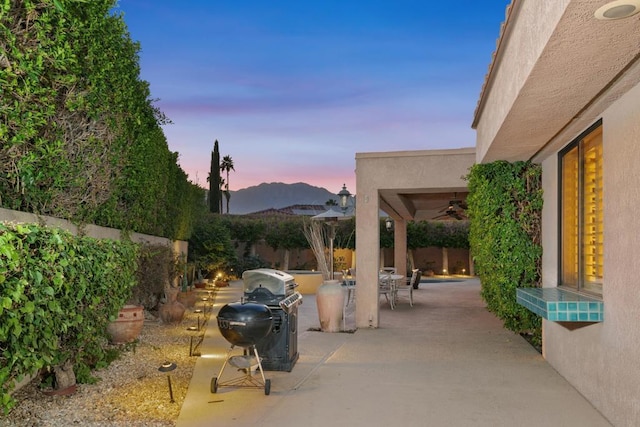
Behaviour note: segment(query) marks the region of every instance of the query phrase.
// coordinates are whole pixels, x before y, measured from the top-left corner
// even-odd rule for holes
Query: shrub
[[[139,252],[136,275],[137,283],[132,290],[132,295],[129,302],[133,304],[144,306],[146,310],[154,310],[160,302],[164,292],[164,285],[167,283],[173,283],[177,273],[177,261],[171,247],[163,245],[154,245],[149,244],[141,246]]]
[[[14,404],[10,394],[16,381],[45,367],[55,367],[71,362],[79,373],[86,374],[87,368],[105,361],[106,326],[128,299],[135,282],[137,247],[133,243],[74,236],[65,231],[28,224],[0,224],[0,317],[0,404],[6,414]],[[88,380],[87,375],[81,375],[78,380]]]

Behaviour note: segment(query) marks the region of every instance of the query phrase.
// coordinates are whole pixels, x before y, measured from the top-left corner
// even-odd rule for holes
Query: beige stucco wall
[[[640,370],[637,365],[640,358],[640,286],[637,281],[640,276],[640,246],[638,242],[640,224],[637,220],[640,200],[640,85],[637,85],[603,113],[604,177],[604,265],[605,277],[603,295],[605,309],[604,322],[570,331],[557,323],[543,321],[544,355],[548,362],[616,426],[636,426],[640,418]],[[557,156],[553,155],[543,161],[544,208],[543,213],[543,286],[552,287],[557,285]]]
[[[89,224],[79,227],[69,221],[57,218],[10,210],[0,208],[0,222],[30,223],[41,224],[51,227],[55,227],[66,230],[75,235],[81,232],[87,236],[97,238],[106,238],[114,240],[120,240],[121,234],[121,230]],[[166,238],[139,233],[128,233],[132,241],[138,243],[147,243],[171,246],[176,254],[187,254],[188,250],[188,242],[184,241],[172,241]]]
[[[477,141],[476,150],[478,163],[482,162],[486,155],[489,148],[503,125],[508,119],[511,108],[516,101],[526,80],[530,75],[562,15],[571,0],[556,0],[552,1],[515,1],[511,19],[513,23],[507,30],[509,43],[504,45],[494,67],[494,72],[485,89],[487,94],[477,113],[481,118],[478,122],[476,129],[477,133]],[[538,16],[545,16],[545,20],[540,20]]]

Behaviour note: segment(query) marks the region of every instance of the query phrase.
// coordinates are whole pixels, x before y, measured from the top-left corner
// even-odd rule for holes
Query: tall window
[[[603,163],[602,128],[601,123],[598,123],[560,152],[560,251],[561,255],[560,268],[560,281],[562,285],[597,294],[602,294],[603,274]]]

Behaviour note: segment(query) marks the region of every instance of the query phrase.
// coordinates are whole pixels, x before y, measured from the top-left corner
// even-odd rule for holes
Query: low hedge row
[[[117,241],[74,236],[66,231],[29,224],[0,224],[0,405],[6,414],[15,404],[10,394],[17,381],[44,368],[59,366],[68,361],[73,363],[78,382],[91,382],[90,369],[106,365],[106,324],[114,319],[131,294],[131,290],[136,282],[137,256],[138,246],[128,241]]]

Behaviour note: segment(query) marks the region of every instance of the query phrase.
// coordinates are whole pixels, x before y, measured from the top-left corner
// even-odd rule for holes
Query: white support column
[[[379,202],[377,189],[360,182],[357,176],[357,185],[356,236],[356,328],[379,327],[379,307],[378,284],[379,258]]]

